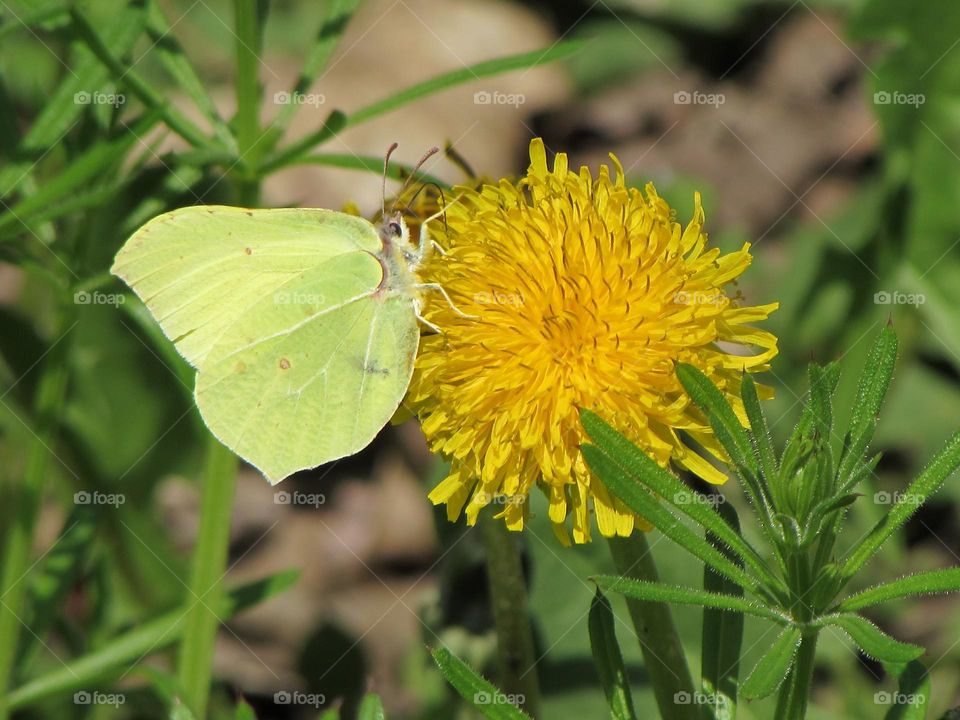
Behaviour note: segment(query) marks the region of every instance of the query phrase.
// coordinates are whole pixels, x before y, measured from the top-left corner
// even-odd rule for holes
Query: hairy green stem
[[[700,720],[700,709],[695,703],[677,703],[675,697],[682,693],[688,698],[695,696],[695,690],[684,652],[668,605],[660,602],[650,602],[627,598],[628,609],[643,653],[645,668],[650,680],[661,716],[670,720]],[[629,538],[615,537],[609,539],[609,545],[618,574],[633,579],[659,582],[659,575],[645,533],[637,531]]]
[[[12,489],[15,496],[9,500],[14,507],[5,539],[2,574],[0,574],[0,720],[9,718],[7,695],[21,631],[21,617],[27,585],[26,578],[30,568],[32,544],[41,500],[46,482],[68,380],[66,357],[70,340],[61,335],[57,338],[43,361],[42,372],[35,398],[35,424],[33,441],[29,448],[22,482]]]
[[[500,668],[500,686],[504,694],[516,696],[523,708],[535,719],[539,715],[539,684],[531,621],[519,546],[520,534],[508,531],[502,520],[494,519],[492,511],[486,510],[480,513],[479,523],[485,550],[491,600],[497,637],[498,660]]]
[[[179,646],[177,662],[178,678],[184,690],[186,703],[197,718],[205,717],[211,681],[215,638],[222,619],[216,610],[223,605],[224,590],[223,583],[228,552],[230,524],[234,497],[237,466],[236,456],[211,436],[208,442],[206,461],[202,480],[203,488],[200,524],[196,546],[193,555],[189,591],[186,601],[189,607],[183,639]]]
[[[818,632],[814,632],[803,635],[794,665],[788,677],[781,687],[777,705],[776,718],[784,720],[801,720],[805,717],[812,681]]]

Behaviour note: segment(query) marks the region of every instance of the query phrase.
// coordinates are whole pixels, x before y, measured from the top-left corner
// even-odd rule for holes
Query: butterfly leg
[[[465,313],[456,306],[445,289],[438,283],[422,283],[412,286],[417,289],[425,289],[434,290],[440,292],[453,312],[459,316],[468,319],[478,319],[478,316]]]
[[[414,312],[417,319],[419,321],[431,329],[436,333],[442,335],[443,331],[433,323],[428,320],[422,315],[421,310],[422,309],[420,300],[418,297],[414,303]]]

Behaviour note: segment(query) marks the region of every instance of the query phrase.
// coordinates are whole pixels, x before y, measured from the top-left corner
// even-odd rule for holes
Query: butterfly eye
[[[400,224],[396,222],[392,222],[388,225],[390,230],[394,235],[399,237],[402,233]]]

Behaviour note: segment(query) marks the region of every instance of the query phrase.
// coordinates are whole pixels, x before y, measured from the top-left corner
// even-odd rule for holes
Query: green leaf
[[[780,625],[789,624],[790,618],[775,608],[734,595],[728,595],[697,589],[614,576],[600,575],[592,579],[603,590],[620,593],[628,597],[651,602],[663,602],[671,604],[681,604],[715,608],[730,612],[747,614],[770,620]]]
[[[589,611],[588,626],[592,652],[596,668],[614,720],[634,720],[636,717],[627,676],[620,648],[616,637],[613,613],[609,602],[598,587]]]
[[[451,87],[483,78],[504,73],[509,71],[529,69],[568,57],[581,49],[585,43],[578,41],[563,41],[541,49],[482,62],[443,74],[412,86],[350,114],[347,121],[347,127],[356,125],[396,109],[413,101]]]
[[[14,710],[30,705],[52,695],[63,694],[91,685],[106,682],[123,674],[129,667],[151,653],[157,652],[175,643],[185,630],[186,608],[181,607],[152,620],[142,623],[125,633],[111,640],[93,652],[66,663],[54,671],[28,682],[9,693],[7,699],[9,709]],[[274,596],[293,585],[299,576],[298,571],[290,570],[229,590],[217,612],[220,617],[227,619]]]
[[[770,648],[762,657],[740,688],[742,695],[748,699],[757,699],[765,697],[773,693],[786,677],[794,661],[797,649],[801,639],[801,631],[795,626],[785,627]]]
[[[865,537],[848,553],[840,568],[840,577],[845,581],[852,577],[873,555],[916,511],[945,481],[960,465],[960,432],[956,432],[945,446],[903,493],[898,496],[896,501]]]
[[[20,639],[17,665],[23,667],[27,664],[38,642],[42,642],[65,598],[84,569],[85,561],[96,532],[97,518],[90,505],[76,504],[64,523],[58,539],[29,577],[29,587],[25,606],[29,611]]]
[[[845,599],[836,608],[844,612],[857,610],[891,600],[938,593],[960,592],[960,566],[945,569],[923,572],[906,576],[893,581],[868,588]]]
[[[877,626],[861,616],[853,614],[831,614],[816,619],[815,626],[835,626],[844,630],[865,654],[872,658],[887,662],[902,663],[908,662],[917,658],[925,652],[922,647],[898,641],[880,630]]]
[[[710,707],[714,720],[732,720],[736,714],[736,706],[740,658],[743,636],[744,617],[740,612],[704,607],[703,616],[701,654],[701,677],[704,690],[724,699]],[[730,597],[743,597],[743,588],[720,575],[709,566],[704,566],[703,591]],[[733,529],[738,532],[740,527],[738,514],[732,505],[723,503],[717,509]],[[705,538],[720,551],[728,555],[733,563],[737,561],[718,537],[708,531]]]
[[[589,437],[603,453],[665,500],[713,534],[728,548],[774,587],[781,585],[754,548],[715,511],[707,503],[699,502],[692,489],[668,470],[659,466],[654,460],[594,413],[587,410],[581,410],[581,422]],[[630,482],[625,492],[635,493],[639,489],[636,482]],[[615,491],[618,497],[626,503],[627,499]]]
[[[644,486],[626,472],[598,448],[592,445],[582,445],[583,456],[591,470],[609,489],[619,499],[634,511],[648,520],[665,535],[699,559],[713,567],[730,579],[755,592],[758,586],[758,582],[685,525],[646,490]]]
[[[0,169],[0,198],[12,193],[29,172],[35,161],[52,147],[60,142],[87,106],[76,101],[77,93],[90,93],[101,90],[107,81],[108,74],[98,60],[86,48],[79,46],[71,59],[69,72],[47,100],[42,111],[23,138],[18,148],[19,161]],[[104,41],[120,56],[126,55],[142,35],[146,19],[144,1],[126,3],[113,14],[102,30]]]
[[[921,662],[915,660],[905,665],[885,664],[885,670],[899,679],[897,694],[881,691],[875,692],[873,700],[876,705],[890,704],[890,707],[883,720],[925,720],[928,711],[931,692],[931,683],[927,669]]]
[[[358,720],[385,720],[385,713],[382,702],[377,694],[373,693],[367,693],[362,700],[358,715]]]
[[[530,716],[509,702],[500,690],[480,676],[477,672],[445,648],[431,649],[431,654],[445,679],[456,689],[461,696],[489,720],[530,720]]]

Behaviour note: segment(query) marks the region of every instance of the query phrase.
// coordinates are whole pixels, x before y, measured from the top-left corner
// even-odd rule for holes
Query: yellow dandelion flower
[[[775,336],[748,325],[766,318],[778,305],[745,307],[724,291],[750,264],[749,244],[727,256],[708,246],[699,195],[692,221],[684,229],[672,219],[671,210],[650,184],[643,192],[626,186],[620,162],[611,154],[615,175],[604,165],[595,180],[586,167],[571,172],[565,154],[557,154],[551,171],[541,139],[530,144],[530,166],[524,178],[481,187],[457,187],[458,201],[448,208],[446,231],[439,229],[446,256],[434,256],[423,269],[422,278],[445,288],[464,318],[437,294],[431,294],[424,316],[443,332],[423,337],[408,398],[432,449],[451,460],[450,474],[429,494],[435,504],[445,503],[451,521],[464,512],[470,525],[489,502],[503,503],[500,516],[511,530],[520,530],[529,516],[529,494],[536,485],[549,499],[549,518],[561,542],[569,543],[568,518],[572,518],[572,537],[576,543],[589,542],[591,506],[602,536],[624,535],[650,526],[615,498],[589,471],[578,448],[585,439],[577,408],[590,408],[666,466],[672,462],[715,484],[726,478],[699,453],[724,456],[707,423],[686,395],[673,370],[680,360],[697,366],[719,386],[742,415],[738,398],[741,373],[763,370],[777,351]],[[759,355],[731,354],[729,344],[760,347]]]

